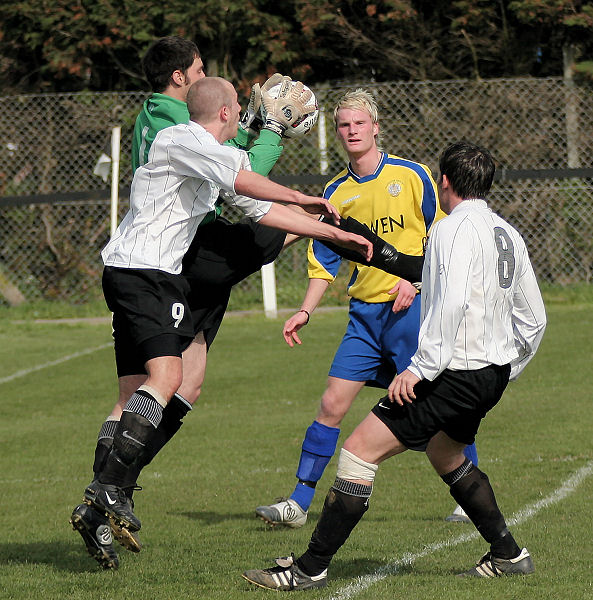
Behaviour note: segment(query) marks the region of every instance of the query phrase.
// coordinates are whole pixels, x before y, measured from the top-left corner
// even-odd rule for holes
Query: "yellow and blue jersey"
[[[433,223],[444,216],[438,202],[437,188],[429,169],[424,165],[392,155],[383,153],[375,172],[368,176],[360,177],[349,167],[334,177],[326,186],[324,195],[343,217],[350,216],[365,224],[374,232],[401,252],[416,256],[423,254],[428,233]],[[350,263],[350,278],[347,291],[351,297],[370,303],[386,302],[394,298],[387,293],[400,279],[379,269],[356,263]],[[342,259],[321,242],[314,240],[309,245],[308,255],[309,265],[308,272],[309,278],[319,278],[332,282],[337,275]]]

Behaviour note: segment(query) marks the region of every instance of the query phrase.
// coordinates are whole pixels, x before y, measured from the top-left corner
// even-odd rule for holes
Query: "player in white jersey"
[[[178,431],[185,416],[199,396],[204,378],[207,353],[215,337],[227,307],[232,286],[274,259],[291,236],[284,231],[267,227],[245,216],[239,223],[231,223],[219,215],[214,210],[200,222],[199,229],[183,258],[182,272],[189,285],[188,301],[195,335],[193,342],[183,353],[183,383],[167,406],[158,428],[158,438],[145,458],[146,465]],[[147,163],[152,143],[160,130],[190,121],[186,98],[191,84],[205,76],[202,59],[196,45],[189,40],[170,35],[153,43],[142,60],[144,73],[154,92],[145,102],[135,124],[132,147],[132,170]],[[259,106],[271,87],[290,79],[276,73],[261,86],[254,84],[248,106],[240,122],[237,137],[224,143],[247,151],[251,170],[266,176],[282,152],[282,131],[291,121],[302,117],[300,102],[307,100],[309,91],[301,96],[296,88],[290,95],[291,114],[285,117],[283,100],[276,100],[266,113],[265,120],[259,116]],[[110,449],[116,427],[126,402],[146,378],[144,362],[137,352],[132,339],[124,340],[121,335],[118,341],[116,359],[119,393],[118,401],[100,428],[94,455],[93,473],[99,473]],[[84,538],[92,556],[109,556],[108,561],[112,561],[113,553],[95,534],[100,518],[83,504],[73,510],[71,522]],[[114,537],[127,549],[137,552],[142,548],[138,535],[113,526]],[[132,476],[125,490],[130,499],[137,486]],[[144,464],[138,464],[135,469],[139,473]],[[156,249],[149,245],[149,253]]]
[[[330,562],[368,508],[375,474],[381,462],[408,449],[425,451],[434,469],[449,487],[451,495],[465,511],[491,548],[475,566],[460,575],[483,577],[531,573],[535,570],[528,550],[519,547],[507,527],[487,476],[462,454],[465,446],[473,442],[482,417],[499,401],[510,378],[516,378],[536,352],[544,332],[547,315],[524,242],[516,230],[489,209],[485,200],[493,180],[495,165],[489,152],[468,142],[458,142],[448,147],[440,158],[439,189],[441,207],[449,215],[436,224],[429,238],[422,279],[422,320],[418,348],[408,368],[394,378],[387,394],[347,439],[339,457],[337,477],[328,495],[307,551],[297,559],[285,559],[270,569],[245,571],[244,578],[258,586],[279,590],[304,589],[325,586]]]
[[[181,124],[159,131],[151,148],[148,162],[137,169],[132,186],[129,212],[102,254],[105,265],[103,287],[107,303],[112,313],[117,359],[120,340],[133,341],[133,350],[142,357],[148,377],[127,402],[115,431],[112,447],[98,476],[85,490],[85,501],[96,510],[112,518],[116,525],[133,532],[140,530],[140,522],[133,512],[133,504],[124,491],[132,473],[150,450],[165,407],[182,382],[182,354],[195,336],[187,298],[189,286],[181,271],[182,260],[200,222],[214,209],[221,190],[249,216],[265,224],[299,235],[319,237],[359,250],[368,260],[372,255],[372,243],[359,236],[328,225],[304,214],[298,214],[277,203],[296,204],[311,214],[338,215],[325,199],[308,196],[275,183],[245,168],[249,163],[245,152],[221,144],[236,135],[240,110],[235,89],[230,82],[220,78],[202,78],[191,86],[187,99],[191,119],[189,124]],[[110,555],[98,561],[108,568],[117,567],[117,556]]]
[[[246,153],[218,143],[214,136],[197,122],[193,121],[166,128],[158,133],[151,147],[148,162],[138,168],[132,183],[129,210],[102,254],[105,265],[124,268],[157,269],[174,274],[181,274],[182,260],[201,222],[210,215],[218,199],[219,190],[227,191],[228,203],[237,205],[243,213],[259,222],[270,210],[271,205],[245,196],[234,194],[234,185],[241,170],[251,170]]]

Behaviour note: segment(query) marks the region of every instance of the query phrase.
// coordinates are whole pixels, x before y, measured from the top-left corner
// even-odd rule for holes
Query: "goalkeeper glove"
[[[275,73],[260,87],[260,83],[255,83],[252,87],[249,102],[246,110],[240,120],[239,125],[247,132],[250,137],[256,137],[264,123],[261,114],[262,92],[267,92],[277,84],[282,83],[283,77],[280,73]]]
[[[242,116],[239,123],[240,127],[246,131],[250,137],[257,137],[261,128],[263,125],[263,121],[260,114],[261,100],[261,91],[259,83],[255,83],[252,87],[249,102],[246,110]]]
[[[311,90],[304,90],[304,86],[302,82],[294,82],[287,76],[283,76],[279,93],[276,99],[266,90],[262,89],[262,103],[265,110],[266,116],[264,127],[282,136],[289,127],[311,113],[315,112],[314,106],[307,110],[306,105],[312,95]]]
[[[282,83],[285,78],[279,73],[275,73],[271,76],[270,76],[262,86],[261,89],[262,94],[266,94],[275,86]]]
[[[338,227],[342,230],[360,235],[373,243],[373,256],[369,262],[364,261],[358,252],[344,248],[330,242],[323,241],[323,244],[340,256],[348,260],[369,266],[372,266],[411,282],[417,287],[420,287],[414,282],[421,282],[424,256],[412,256],[398,252],[396,248],[371,231],[368,226],[351,217],[342,218]]]

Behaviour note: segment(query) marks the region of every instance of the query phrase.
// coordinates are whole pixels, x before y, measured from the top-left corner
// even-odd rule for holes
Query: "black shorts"
[[[113,315],[113,333],[118,377],[145,373],[144,365],[148,359],[164,356],[181,356],[182,351],[189,346],[194,336],[190,310],[187,298],[189,287],[183,276],[150,269],[132,269],[105,267],[102,280],[104,294],[107,304]]]
[[[203,332],[208,346],[213,342],[227,308],[232,287],[277,257],[283,246],[286,233],[257,223],[247,217],[238,223],[232,223],[221,217],[199,228],[184,258],[183,265],[183,273],[190,287],[188,298],[194,326],[194,333]]]
[[[433,381],[423,380],[414,387],[416,398],[411,404],[405,402],[403,406],[390,402],[387,396],[379,401],[372,411],[406,447],[413,450],[424,451],[430,439],[439,431],[443,431],[455,441],[468,445],[473,443],[481,420],[499,401],[509,380],[510,365],[490,365],[481,369],[468,371],[445,370]]]

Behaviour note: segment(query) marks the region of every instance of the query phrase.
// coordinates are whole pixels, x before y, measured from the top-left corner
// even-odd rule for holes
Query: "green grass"
[[[78,304],[62,301],[42,301],[28,302],[16,307],[10,307],[0,303],[0,323],[4,320],[29,320],[67,318],[82,318],[108,316],[109,312],[103,300],[99,299],[88,303]],[[565,286],[542,284],[542,292],[547,305],[566,305],[593,304],[593,283],[581,283]],[[261,287],[261,279],[258,272],[234,288],[229,305],[229,311],[243,311],[248,310],[261,311],[263,307]],[[297,307],[307,288],[307,280],[305,276],[288,278],[281,270],[277,282],[277,304],[279,308],[288,309]],[[349,300],[345,290],[349,279],[346,268],[340,272],[336,281],[328,290],[321,302],[321,306],[346,306]]]
[[[67,523],[89,480],[97,431],[117,396],[112,350],[106,346],[110,340],[109,323],[55,324],[0,320],[0,392],[3,398],[0,425],[0,599],[86,599],[249,599],[270,597],[271,592],[252,588],[239,577],[244,569],[270,566],[274,557],[304,550],[335,472],[335,460],[328,466],[311,510],[310,523],[300,530],[270,530],[252,516],[254,507],[291,491],[302,435],[313,418],[331,358],[345,327],[345,310],[316,314],[303,333],[303,346],[290,350],[280,338],[283,319],[267,320],[259,316],[228,316],[212,349],[203,394],[183,428],[140,477],[144,490],[135,495],[144,549],[138,556],[121,549],[119,572],[102,572],[86,553],[80,538]],[[487,548],[478,538],[441,548],[433,545],[457,539],[472,527],[444,522],[443,518],[454,506],[445,486],[433,472],[422,454],[408,452],[381,465],[368,512],[332,564],[328,589],[307,593],[307,599],[345,598],[344,588],[388,565],[400,564],[381,580],[348,597],[367,600],[402,598],[473,600],[480,598],[511,600],[585,599],[593,597],[590,558],[592,476],[587,477],[566,497],[511,528],[519,542],[531,549],[537,572],[531,577],[488,581],[460,580],[451,575],[470,566]],[[554,493],[567,478],[593,461],[591,402],[591,339],[593,331],[593,305],[558,301],[548,305],[550,323],[538,356],[483,423],[478,439],[481,465],[494,484],[500,506],[508,518]],[[351,431],[378,398],[377,390],[364,390],[342,425],[345,432]],[[12,374],[68,356],[70,360],[9,380]],[[71,355],[91,347],[95,352],[75,358]]]

